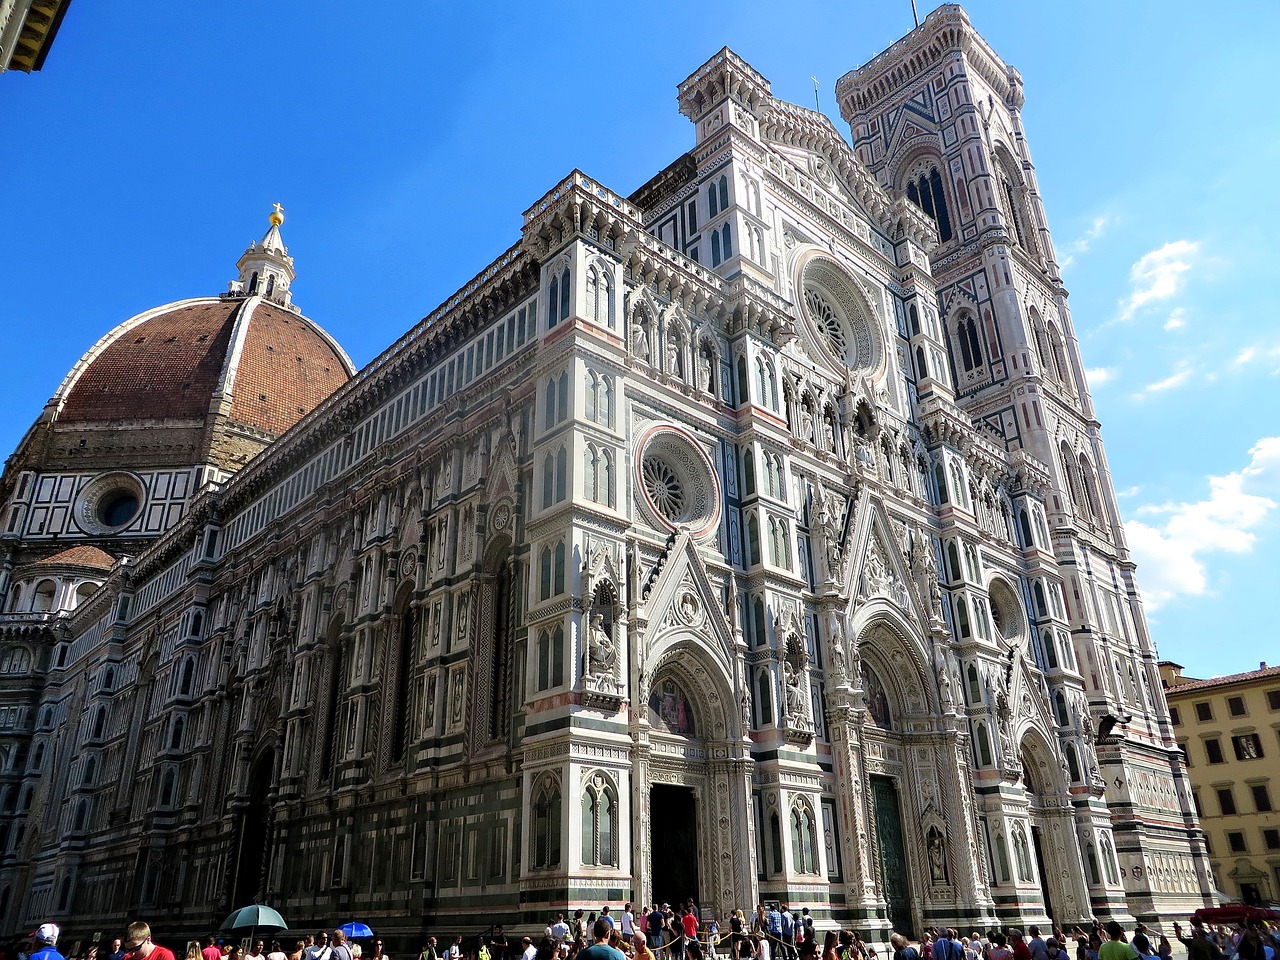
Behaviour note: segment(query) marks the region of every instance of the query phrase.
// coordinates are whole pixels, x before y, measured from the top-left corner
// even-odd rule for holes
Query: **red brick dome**
[[[259,297],[243,295],[185,300],[144,312],[117,326],[89,350],[69,374],[56,396],[58,422],[64,427],[77,422],[160,420],[201,420],[219,413],[235,424],[273,435],[281,434],[348,380],[355,370],[346,354],[326,332],[298,312]]]

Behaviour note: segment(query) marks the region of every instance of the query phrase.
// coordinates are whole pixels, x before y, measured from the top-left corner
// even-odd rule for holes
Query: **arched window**
[[[977,669],[974,664],[970,664],[967,669],[967,680],[969,701],[972,706],[983,703],[982,692]]]
[[[1068,727],[1070,723],[1070,718],[1064,694],[1060,691],[1055,694],[1055,708],[1057,723],[1063,727]]]
[[[592,443],[587,443],[584,448],[584,495],[595,502],[608,506],[613,506],[613,463],[611,451],[603,448],[598,448]]]
[[[547,776],[537,790],[532,808],[533,816],[533,844],[532,867],[543,869],[558,866],[561,861],[561,794],[558,783]]]
[[[539,600],[547,600],[552,594],[552,584],[553,552],[551,546],[543,546],[539,554]]]
[[[727,210],[729,205],[728,184],[727,175],[721,175],[718,182],[719,198],[719,206],[721,211]]]
[[[721,228],[723,259],[727,261],[733,257],[731,225],[727,223]]]
[[[184,696],[189,695],[192,691],[194,676],[195,663],[194,658],[187,658],[183,665],[179,688],[179,693]]]
[[[99,706],[96,711],[91,734],[93,739],[100,739],[104,736],[107,717],[107,712],[105,707]]]
[[[1059,664],[1056,647],[1053,637],[1050,631],[1046,630],[1041,633],[1042,646],[1048,667],[1052,669],[1057,668]]]
[[[567,265],[558,277],[553,277],[550,283],[548,303],[549,310],[548,323],[548,329],[567,319],[570,313],[570,275]]]
[[[397,627],[394,697],[391,704],[393,712],[391,727],[392,731],[391,760],[395,763],[403,762],[413,735],[413,725],[411,721],[411,700],[412,680],[417,654],[421,612],[406,596],[400,601],[403,605],[395,622]]]
[[[169,749],[174,750],[179,750],[182,746],[185,723],[184,719],[180,715],[173,720],[169,745]]]
[[[39,772],[43,764],[45,750],[45,746],[44,742],[37,742],[29,767],[32,772]]]
[[[793,865],[796,872],[804,874],[815,874],[819,872],[817,852],[815,823],[812,811],[804,801],[797,799],[792,806],[790,819],[791,823],[793,858]]]
[[[971,636],[971,625],[967,606],[964,597],[958,597],[956,601],[956,608],[958,628],[961,638],[967,638]]]
[[[165,770],[161,783],[158,805],[162,808],[167,808],[173,805],[175,792],[176,780],[174,769],[170,768]]]
[[[562,540],[555,545],[554,551],[553,576],[553,595],[559,595],[565,593],[566,547]]]
[[[1080,764],[1077,752],[1074,744],[1067,744],[1065,751],[1069,778],[1074,784],[1082,781]]]
[[[721,249],[721,238],[719,230],[713,230],[711,234],[711,244],[712,266],[714,267],[719,265],[723,259]]]
[[[709,184],[707,188],[708,210],[709,217],[716,217],[720,211],[720,207],[718,200],[717,186],[714,182]]]
[[[1069,446],[1064,440],[1060,445],[1060,457],[1063,474],[1063,482],[1069,494],[1071,503],[1077,507],[1081,506],[1081,498],[1079,478],[1075,458]]]
[[[1101,885],[1101,879],[1098,868],[1097,856],[1093,845],[1090,843],[1085,846],[1086,862],[1089,875],[1089,882],[1094,885]]]
[[[93,754],[86,758],[83,770],[81,781],[81,786],[93,786],[96,772],[96,758]]]
[[[907,184],[907,197],[934,220],[938,228],[940,241],[945,243],[951,239],[953,234],[941,177],[937,166],[931,166],[927,172],[922,172]]]
[[[617,796],[612,784],[603,774],[597,774],[584,788],[582,803],[582,857],[584,865],[616,866],[618,861],[616,837],[617,813]]]
[[[748,515],[747,524],[747,565],[752,566],[760,563],[761,555],[759,521],[757,515],[753,512]]]
[[[770,831],[770,849],[771,855],[770,872],[774,874],[781,873],[784,865],[783,858],[783,848],[780,821],[777,812],[772,812],[769,819]]]
[[[613,422],[613,388],[611,378],[588,369],[586,380],[586,417],[595,422],[611,428]]]
[[[772,698],[772,686],[771,675],[767,667],[761,667],[756,674],[755,694],[757,721],[757,726],[764,726],[773,723]]]
[[[1044,617],[1048,616],[1048,609],[1044,591],[1040,580],[1035,580],[1032,585],[1033,599],[1037,617]]]
[[[737,379],[736,388],[736,405],[741,406],[749,400],[748,387],[747,365],[745,356],[739,355],[736,362]]]
[[[39,582],[36,586],[33,594],[32,607],[32,612],[52,612],[56,586],[56,582],[48,578]]]
[[[536,647],[537,659],[537,688],[540,692],[564,684],[564,635],[563,626],[557,625],[553,630],[544,629],[539,631]]]
[[[917,346],[915,350],[916,370],[917,379],[923,380],[929,376],[925,354],[922,346]]]
[[[567,497],[567,451],[565,446],[561,445],[556,452],[555,459],[555,502],[562,502]]]
[[[1102,860],[1108,883],[1114,886],[1119,886],[1119,879],[1115,861],[1115,854],[1109,837],[1103,835],[1100,844]]]
[[[754,461],[754,452],[752,447],[748,446],[742,453],[743,489],[745,495],[753,495],[756,491]]]
[[[1019,508],[1018,515],[1018,524],[1023,548],[1032,548],[1035,544],[1030,522],[1026,510]]]
[[[599,323],[601,316],[601,289],[600,275],[595,265],[591,265],[587,270],[586,285],[586,297],[590,318],[594,322]]]
[[[963,370],[969,372],[983,365],[984,359],[976,322],[973,316],[969,314],[963,314],[957,322],[954,329],[955,340],[959,349]]]
[[[757,594],[752,601],[752,628],[753,644],[758,647],[764,646],[767,641],[767,627],[764,602]]]
[[[947,546],[948,574],[952,582],[959,582],[962,578],[962,573],[957,546],[954,541],[948,541]]]
[[[1090,511],[1094,518],[1101,519],[1102,514],[1094,472],[1089,461],[1082,453],[1079,458],[1079,467],[1084,496]]]
[[[990,767],[993,762],[992,751],[990,739],[985,723],[980,722],[977,724],[976,743],[979,767]]]
[[[994,840],[996,851],[998,876],[1001,883],[1010,883],[1009,863],[1005,840],[1003,834],[996,833]]]
[[[1054,375],[1061,384],[1069,388],[1070,384],[1067,375],[1068,366],[1062,338],[1055,324],[1051,322],[1048,328],[1048,337]]]
[[[88,800],[82,798],[77,802],[73,819],[72,828],[73,832],[81,832],[86,829],[88,814]]]
[[[909,336],[914,337],[920,335],[921,331],[919,320],[919,315],[916,303],[910,302],[907,309]]]
[[[548,508],[554,503],[555,481],[555,461],[554,454],[548,450],[543,459],[542,480],[543,489],[542,504],[543,510]]]
[[[944,466],[941,461],[935,463],[933,469],[939,504],[945,504],[949,502],[949,498]]]

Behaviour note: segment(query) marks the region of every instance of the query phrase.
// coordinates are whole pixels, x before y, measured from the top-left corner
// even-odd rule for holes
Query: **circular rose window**
[[[645,504],[658,522],[671,529],[687,528],[700,537],[715,526],[719,512],[719,488],[710,461],[690,436],[674,427],[655,427],[641,439],[638,461],[638,484]]]
[[[883,353],[880,340],[863,298],[855,292],[856,284],[842,268],[826,257],[817,256],[808,260],[803,268],[800,280],[804,310],[811,338],[821,350],[844,366],[854,370],[873,371],[880,367]]]
[[[76,514],[78,522],[82,529],[91,534],[115,533],[125,529],[138,515],[145,500],[145,489],[139,479],[131,473],[115,472],[97,477],[84,487],[76,501]]]
[[[1011,642],[1016,640],[1022,635],[1024,620],[1021,607],[1012,590],[1006,582],[997,578],[990,584],[989,593],[992,621],[997,631],[1004,639]]]

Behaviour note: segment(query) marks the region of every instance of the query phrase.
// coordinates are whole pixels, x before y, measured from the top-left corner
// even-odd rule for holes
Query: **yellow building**
[[[1217,888],[1228,896],[1253,903],[1280,900],[1280,815],[1275,807],[1280,801],[1275,792],[1280,789],[1280,666],[1269,667],[1264,661],[1257,670],[1208,679],[1185,677],[1180,664],[1164,661],[1159,666],[1175,730],[1187,760],[1195,803],[1203,826]]]

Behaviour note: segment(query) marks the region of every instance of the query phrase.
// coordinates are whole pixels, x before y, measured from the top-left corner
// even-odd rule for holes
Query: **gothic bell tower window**
[[[936,166],[930,166],[927,171],[921,172],[907,182],[907,198],[937,223],[940,242],[947,242],[952,238],[953,234],[940,172]]]

